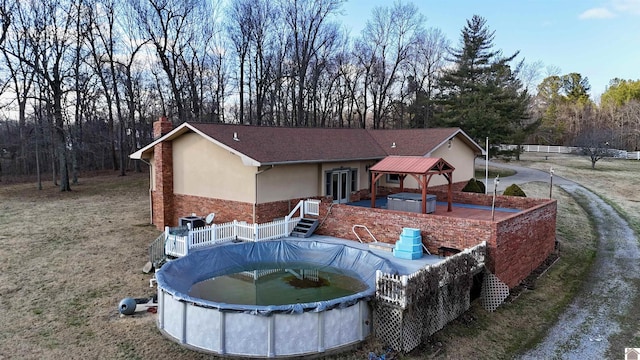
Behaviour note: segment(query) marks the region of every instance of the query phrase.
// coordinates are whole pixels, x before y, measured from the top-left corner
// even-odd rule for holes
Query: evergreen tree
[[[524,130],[529,128],[525,122],[528,118],[529,95],[523,87],[517,77],[522,61],[513,68],[509,65],[519,53],[503,58],[501,51],[493,50],[494,32],[488,29],[485,18],[474,15],[462,30],[460,48],[451,51],[454,67],[443,75],[439,84],[440,92],[437,102],[439,110],[434,126],[459,126],[474,139],[482,142],[487,135],[495,143],[507,141],[514,142],[524,138],[522,134]]]

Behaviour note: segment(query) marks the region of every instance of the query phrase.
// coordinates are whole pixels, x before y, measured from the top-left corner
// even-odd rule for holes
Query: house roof
[[[298,128],[276,127],[263,127],[239,125],[227,125],[198,123],[192,125],[206,135],[215,140],[232,148],[264,165],[283,163],[338,161],[372,159],[379,159],[387,155],[371,136],[367,136],[361,129],[341,128]],[[234,133],[238,140],[234,141]]]
[[[383,159],[370,168],[371,172],[383,173],[406,174],[425,174],[432,171],[438,172],[450,170],[453,171],[453,167],[441,158],[428,158],[417,156],[390,156]]]
[[[483,154],[483,149],[458,128],[411,129],[393,130],[378,130],[343,128],[313,128],[263,127],[231,124],[185,123],[129,156],[134,159],[150,158],[154,146],[159,142],[172,140],[188,132],[195,132],[212,142],[240,156],[245,164],[256,166],[295,163],[364,160],[378,160],[390,155],[413,156],[426,156],[453,137],[460,138],[479,154]]]

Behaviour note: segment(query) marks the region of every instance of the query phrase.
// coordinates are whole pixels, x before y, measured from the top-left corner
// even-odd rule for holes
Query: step
[[[386,251],[388,252],[392,252],[394,248],[394,246],[395,245],[386,243],[380,242],[375,242],[371,243],[368,243],[369,248],[373,249]]]

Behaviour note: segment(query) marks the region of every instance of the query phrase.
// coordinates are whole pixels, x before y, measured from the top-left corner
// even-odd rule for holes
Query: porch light
[[[450,138],[448,141],[448,148],[451,148],[453,139],[454,138]]]
[[[549,198],[552,198],[552,194],[553,180],[554,169],[551,167],[549,172],[550,176],[550,181],[549,194]]]
[[[498,185],[500,180],[499,179],[499,174],[498,174],[495,179],[494,182],[494,186],[492,202],[491,213],[491,220],[494,221],[495,209],[495,202],[497,190]]]

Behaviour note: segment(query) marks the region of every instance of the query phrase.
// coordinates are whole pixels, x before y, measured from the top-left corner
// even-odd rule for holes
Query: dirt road
[[[640,251],[638,240],[626,220],[621,217],[617,211],[595,194],[576,183],[566,179],[554,177],[554,185],[559,185],[580,203],[590,215],[598,232],[598,249],[593,267],[582,288],[573,301],[538,346],[523,355],[520,359],[589,359],[620,358],[624,356],[624,348],[611,348],[609,338],[620,330],[620,319],[630,313],[635,299],[639,296],[637,285],[640,281]],[[542,171],[510,165],[492,163],[491,165],[515,169],[518,174],[500,180],[501,189],[512,183],[522,183],[530,181],[549,181],[549,174]],[[627,347],[635,347],[630,342]]]

